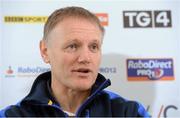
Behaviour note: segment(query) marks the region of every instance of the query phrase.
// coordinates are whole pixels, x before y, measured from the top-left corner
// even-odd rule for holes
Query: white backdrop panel
[[[164,0],[130,0],[122,1],[118,0],[108,1],[101,0],[87,1],[81,1],[77,0],[71,1],[49,1],[31,0],[25,1],[21,0],[5,1],[2,2],[2,14],[3,18],[6,16],[47,16],[56,9],[62,7],[75,5],[84,7],[95,13],[108,13],[108,26],[105,26],[106,32],[103,44],[103,58],[100,71],[103,74],[112,81],[112,86],[108,89],[112,90],[129,99],[137,100],[145,106],[152,116],[156,117],[158,116],[180,116],[180,110],[179,112],[180,102],[179,72],[180,64],[179,58],[180,38],[180,29],[179,31],[180,23],[180,9],[179,11],[180,1]],[[36,76],[42,72],[46,71],[50,67],[44,64],[41,59],[38,46],[42,36],[44,23],[20,23],[10,22],[12,23],[3,22],[2,37],[2,48],[0,48],[2,55],[1,59],[3,66],[1,67],[3,74],[0,83],[2,90],[3,90],[0,95],[0,106],[1,108],[11,104],[14,104],[24,97],[28,92]],[[128,81],[127,73],[126,60],[130,58],[137,59],[157,58],[162,59],[169,58],[173,59],[174,71],[173,81]],[[166,28],[158,28],[154,27],[146,28],[124,28],[123,23],[123,11],[149,11],[153,13],[157,10],[169,10],[171,13],[172,27]]]

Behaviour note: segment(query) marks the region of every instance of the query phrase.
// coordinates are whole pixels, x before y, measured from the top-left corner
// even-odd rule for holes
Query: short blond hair
[[[85,9],[81,7],[77,7],[73,6],[70,7],[66,7],[55,10],[48,18],[46,24],[45,22],[44,30],[43,39],[46,40],[47,40],[48,35],[58,23],[63,21],[65,19],[71,17],[79,18],[83,18],[90,21],[91,22],[96,24],[99,28],[102,33],[103,36],[105,31],[104,28],[101,24],[100,21],[96,15]]]

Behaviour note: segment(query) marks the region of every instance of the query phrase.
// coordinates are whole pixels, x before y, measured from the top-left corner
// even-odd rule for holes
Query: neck
[[[64,86],[56,79],[52,79],[51,86],[53,93],[57,101],[60,105],[62,109],[69,112],[76,113],[76,112],[82,103],[86,100],[90,93],[90,90],[84,91],[80,91],[74,90],[70,88]]]

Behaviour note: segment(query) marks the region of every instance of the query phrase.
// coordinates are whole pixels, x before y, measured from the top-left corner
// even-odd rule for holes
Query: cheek
[[[61,63],[65,66],[63,67],[67,68],[73,65],[75,61],[75,57],[71,54],[63,54],[62,57],[62,62]]]
[[[54,51],[54,50],[50,52],[49,55],[50,61],[50,65],[54,67],[52,68],[63,68],[63,67],[65,64],[67,60],[64,55],[61,51]]]
[[[101,62],[101,54],[94,56],[94,60],[96,63],[96,65],[99,66]],[[98,67],[98,68],[99,68],[100,67]]]

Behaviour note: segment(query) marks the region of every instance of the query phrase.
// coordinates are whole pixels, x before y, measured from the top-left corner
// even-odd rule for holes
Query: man
[[[3,116],[63,116],[61,117],[70,116],[84,117],[91,116],[89,117],[98,116],[119,116],[126,117],[134,116],[138,117],[148,116],[148,114],[145,110],[139,103],[132,101],[128,101],[117,95],[111,92],[102,90],[110,85],[110,80],[106,79],[103,75],[99,74],[98,71],[100,65],[101,57],[101,47],[103,40],[104,33],[104,29],[101,25],[99,20],[95,15],[83,8],[79,7],[67,7],[56,10],[48,19],[45,25],[44,30],[44,35],[43,40],[40,41],[40,49],[41,55],[45,63],[50,64],[51,68],[51,72],[47,72],[42,74],[38,76],[34,83],[30,92],[21,102],[16,105],[11,106],[1,111],[0,115]]]

